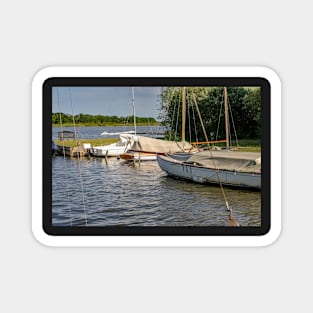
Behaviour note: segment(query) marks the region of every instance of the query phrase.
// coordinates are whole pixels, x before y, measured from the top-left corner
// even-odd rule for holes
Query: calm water
[[[215,225],[224,226],[227,222],[224,202],[220,189],[214,186],[198,184],[170,178],[160,169],[156,161],[141,162],[140,166],[126,163],[115,158],[110,158],[108,164],[101,158],[81,159],[56,157],[52,161],[52,204],[53,226],[85,226],[111,226],[115,225],[140,226],[200,226]],[[236,218],[242,226],[260,226],[260,215],[261,201],[260,192],[249,191],[237,189],[225,188],[228,201]],[[99,134],[106,129],[97,127],[85,127],[80,129],[81,138],[87,138],[87,134],[99,139]],[[53,129],[56,135],[57,129]]]
[[[112,132],[116,133],[118,132],[133,131],[135,126],[113,126],[111,127],[76,127],[77,137],[81,139],[89,139],[106,138],[110,137],[111,138],[118,138],[118,135],[102,136],[101,133],[105,131],[106,132]],[[137,126],[136,130],[138,134],[145,134],[145,136],[155,137],[158,133],[163,132],[164,134],[164,128],[160,126]],[[58,138],[58,133],[62,129],[58,127],[53,127],[52,132],[52,139],[54,140]],[[74,131],[74,127],[63,127],[63,130]]]

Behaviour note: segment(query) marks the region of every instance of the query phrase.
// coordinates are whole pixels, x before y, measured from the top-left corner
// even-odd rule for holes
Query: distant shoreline
[[[106,123],[102,124],[92,123],[75,123],[75,127],[113,127],[126,126],[133,127],[133,125],[131,124],[126,125],[123,123]],[[161,123],[157,122],[158,123],[137,123],[136,126],[148,126],[146,127],[153,126],[161,126]],[[64,123],[63,122],[62,127],[73,127],[73,123]],[[61,127],[61,125],[59,124],[52,124],[52,127],[56,128],[57,127]]]

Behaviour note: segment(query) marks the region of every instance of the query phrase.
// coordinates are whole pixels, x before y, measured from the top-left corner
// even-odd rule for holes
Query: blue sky
[[[70,95],[71,95],[73,109],[74,115],[81,113],[96,115],[98,114],[105,115],[127,116],[132,114],[132,91],[130,87],[53,87],[52,106],[52,112],[61,112],[69,114],[72,114]],[[135,97],[135,105],[136,115],[142,117],[152,117],[157,118],[159,114],[159,95],[162,87],[134,87]],[[57,95],[57,88],[58,88],[59,102]]]

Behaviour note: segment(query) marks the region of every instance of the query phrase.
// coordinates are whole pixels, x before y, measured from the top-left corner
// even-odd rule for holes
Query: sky
[[[132,101],[132,87],[53,87],[52,98],[52,113],[61,112],[68,114],[72,114],[76,115],[80,113],[95,115],[110,115],[125,116],[133,114]],[[136,116],[143,117],[152,117],[157,118],[160,112],[159,95],[161,91],[161,87],[134,87],[135,105]]]

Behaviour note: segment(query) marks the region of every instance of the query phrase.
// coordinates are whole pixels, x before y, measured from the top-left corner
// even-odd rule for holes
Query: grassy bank
[[[244,139],[242,140],[238,140],[238,147],[236,143],[237,142],[232,142],[231,147],[231,149],[236,150],[234,151],[251,152],[261,152],[261,147],[260,140],[258,139]],[[226,144],[224,143],[219,143],[215,144],[216,147],[225,148]],[[207,145],[202,145],[202,147],[205,147]]]
[[[240,140],[239,143],[239,147],[233,145],[233,149],[238,151],[247,152],[261,152],[260,140]],[[78,141],[82,144],[84,143],[88,143],[92,146],[108,145],[112,143],[116,142],[120,139],[118,138],[101,138],[97,139],[81,139]],[[64,140],[64,145],[67,146],[76,146],[77,142],[74,140]],[[55,144],[59,145],[63,145],[63,142],[60,140],[54,140]],[[226,145],[220,145],[222,146],[220,147],[224,146]]]
[[[99,139],[80,139],[79,141],[81,144],[88,143],[92,146],[108,145],[112,143],[116,142],[120,139],[118,138],[101,138]],[[66,146],[77,146],[77,141],[73,140],[63,140],[65,141],[59,140],[54,140],[55,144],[60,145],[62,146],[63,144]]]
[[[261,152],[261,143],[260,139],[241,139],[243,140],[239,140],[239,146],[238,150],[240,151],[251,152]]]
[[[261,147],[259,146],[241,146],[237,147],[232,148],[237,151],[246,152],[261,152]]]

